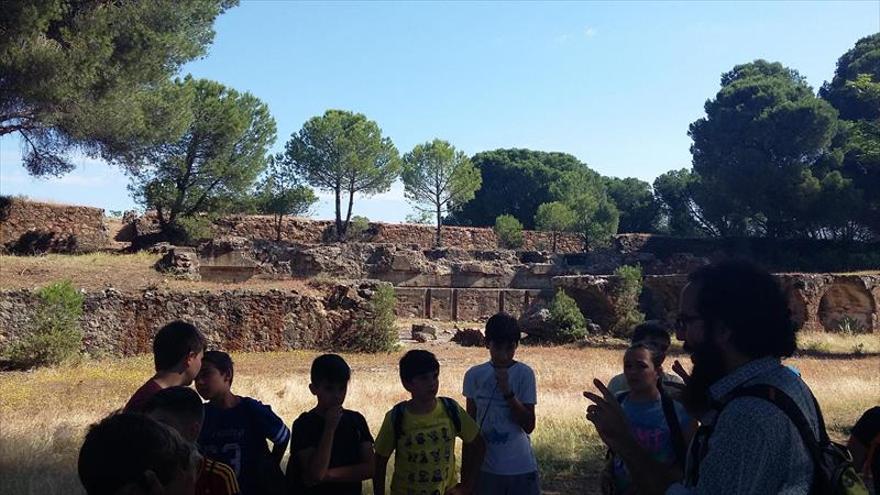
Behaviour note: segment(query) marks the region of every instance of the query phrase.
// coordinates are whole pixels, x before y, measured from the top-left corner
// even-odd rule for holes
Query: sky
[[[378,123],[402,153],[423,142],[441,137],[469,154],[491,149],[516,147],[570,153],[604,175],[638,178],[649,182],[666,171],[690,166],[688,125],[703,115],[703,103],[717,93],[721,74],[740,64],[761,58],[782,63],[799,71],[816,90],[832,77],[837,59],[861,38],[880,31],[880,0],[849,2],[582,2],[482,2],[331,2],[323,3],[244,0],[215,22],[216,36],[205,57],[183,66],[181,73],[215,80],[241,91],[248,91],[267,103],[278,124],[278,137],[272,150],[279,151],[306,120],[332,108],[360,112]],[[94,206],[116,211],[137,208],[128,192],[126,175],[97,159],[76,155],[77,169],[63,178],[32,179],[21,165],[21,145],[16,135],[0,137],[0,194]],[[353,214],[395,223],[413,212],[398,181],[389,191],[369,198],[356,196]],[[333,217],[332,194],[322,193],[312,217]]]

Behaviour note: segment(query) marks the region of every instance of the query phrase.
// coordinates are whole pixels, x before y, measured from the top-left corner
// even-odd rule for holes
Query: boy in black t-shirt
[[[361,495],[361,481],[372,478],[374,470],[373,439],[365,419],[360,413],[342,408],[351,372],[349,366],[339,355],[326,354],[316,358],[312,363],[310,391],[317,399],[317,405],[311,410],[300,415],[291,426],[292,438],[287,470],[290,494],[315,495]]]

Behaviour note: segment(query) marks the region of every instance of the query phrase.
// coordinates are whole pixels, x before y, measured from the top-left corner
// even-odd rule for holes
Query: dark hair
[[[351,375],[351,369],[341,356],[334,354],[325,354],[315,358],[311,366],[310,375],[312,384],[317,384],[321,382],[328,382],[336,384],[348,383]]]
[[[487,342],[506,343],[510,342],[517,343],[520,341],[520,329],[517,320],[512,316],[504,312],[500,312],[490,317],[486,324],[485,338]]]
[[[636,326],[633,331],[631,339],[632,344],[651,338],[656,338],[663,341],[662,351],[666,353],[671,343],[671,339],[668,327],[665,323],[659,320],[648,320]]]
[[[665,351],[651,343],[645,342],[637,342],[628,347],[626,351],[627,352],[640,349],[644,349],[649,352],[651,361],[655,368],[659,368],[665,360]]]
[[[419,349],[411,350],[404,354],[400,361],[400,376],[403,381],[409,381],[418,376],[427,373],[439,371],[440,366],[434,354],[428,351]]]
[[[697,311],[708,331],[714,331],[715,323],[720,323],[730,330],[732,344],[739,351],[751,358],[768,357],[790,357],[796,349],[796,326],[792,320],[785,295],[771,274],[751,262],[739,260],[727,260],[702,267],[691,273],[687,279],[697,287]]]
[[[179,417],[184,417],[190,420],[202,422],[204,417],[204,406],[201,398],[196,391],[188,387],[180,386],[175,386],[161,390],[151,397],[145,405],[144,410],[146,414],[156,411],[165,411]]]
[[[170,370],[181,362],[188,354],[201,352],[205,350],[206,344],[204,337],[194,325],[178,320],[167,324],[161,328],[155,336],[153,342],[153,350],[155,367],[156,371],[163,371]]]
[[[203,363],[208,363],[215,367],[220,373],[229,375],[231,384],[234,373],[234,364],[229,354],[222,351],[212,350],[204,353],[202,361]]]
[[[79,478],[88,495],[112,495],[127,484],[144,482],[144,472],[148,470],[154,472],[160,482],[165,486],[177,476],[180,470],[192,470],[196,452],[193,446],[172,429],[145,415],[134,413],[120,413],[110,415],[91,427],[87,433],[79,453],[78,464]]]

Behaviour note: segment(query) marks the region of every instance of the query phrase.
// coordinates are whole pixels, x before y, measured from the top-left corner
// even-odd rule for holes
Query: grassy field
[[[151,374],[151,358],[145,357],[91,361],[29,372],[0,373],[0,487],[3,494],[82,494],[76,477],[75,460],[85,427],[125,403],[130,394]],[[538,424],[532,440],[538,456],[546,493],[595,493],[595,477],[604,448],[583,417],[586,402],[581,393],[594,376],[606,380],[620,370],[621,351],[615,349],[522,347],[517,356],[534,367],[538,382]],[[856,357],[801,357],[790,361],[799,368],[821,402],[833,436],[841,440],[862,411],[880,401],[880,358],[875,355]],[[307,388],[309,366],[315,352],[288,352],[284,353],[256,353],[233,355],[237,365],[234,391],[267,402],[289,424],[301,412],[314,405]],[[399,354],[346,355],[354,371],[346,406],[365,414],[374,435],[386,410],[406,395],[399,383],[396,364]],[[462,348],[446,344],[427,345],[441,360],[441,393],[459,399],[462,375],[468,367],[487,359],[484,348]],[[835,343],[845,349],[853,343]]]

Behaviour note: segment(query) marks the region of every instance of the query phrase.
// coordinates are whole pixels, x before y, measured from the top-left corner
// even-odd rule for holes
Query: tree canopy
[[[402,177],[405,195],[420,211],[433,212],[436,216],[436,231],[435,242],[439,247],[442,243],[441,230],[443,215],[456,206],[465,204],[473,198],[476,190],[480,189],[481,179],[480,173],[464,153],[455,149],[451,144],[446,141],[435,139],[432,141],[416,145],[411,152],[405,154],[403,158]]]
[[[608,177],[604,179],[604,184],[610,198],[616,206],[620,214],[618,232],[623,233],[633,232],[640,233],[651,233],[657,231],[660,213],[660,207],[656,201],[650,184],[635,178],[624,178]]]
[[[340,110],[328,110],[321,116],[314,117],[307,121],[299,131],[293,134],[286,145],[285,162],[312,187],[335,193],[335,220],[337,236],[341,241],[345,238],[351,218],[355,194],[371,195],[387,191],[399,173],[400,161],[398,152],[390,139],[382,136],[382,132],[377,123],[368,119],[363,114]],[[343,220],[341,203],[343,194],[348,195],[348,207]]]
[[[837,112],[830,104],[816,97],[802,76],[795,71],[779,64],[758,60],[751,63],[739,65],[721,76],[722,87],[714,99],[707,101],[705,106],[706,116],[691,124],[689,134],[693,139],[692,151],[694,172],[700,176],[700,188],[712,194],[699,194],[694,197],[704,217],[720,235],[764,235],[774,237],[804,236],[809,229],[808,212],[821,193],[825,170],[820,167],[838,130]]]
[[[575,225],[577,220],[575,212],[571,210],[568,206],[560,202],[551,202],[540,205],[536,213],[535,222],[537,229],[543,231],[548,231],[552,233],[552,250],[555,254],[557,250],[557,241],[558,233],[568,231]]]
[[[528,229],[534,228],[534,217],[540,204],[555,200],[550,190],[551,185],[557,181],[563,173],[581,169],[589,169],[574,156],[563,153],[537,151],[525,149],[499,149],[477,153],[471,160],[478,169],[482,178],[482,186],[476,193],[474,199],[454,211],[450,223],[475,226],[493,225],[498,216],[508,214],[514,216]]]
[[[136,148],[147,143],[174,140],[187,127],[187,118],[170,80],[182,64],[204,54],[214,35],[212,25],[217,16],[235,4],[237,0],[195,0],[184,2],[165,0],[110,2],[50,0],[4,0],[0,13],[0,136],[17,133],[25,143],[24,166],[34,175],[63,174],[75,168],[66,155],[75,148],[113,161],[120,154],[137,153]]]
[[[188,102],[188,121],[185,133],[174,141],[155,143],[127,157],[127,164],[134,174],[131,188],[138,200],[148,208],[155,209],[163,228],[174,226],[180,218],[203,212],[219,213],[224,211],[249,190],[256,179],[265,169],[267,149],[276,138],[276,125],[266,105],[249,93],[240,93],[213,81],[188,77],[175,83],[183,99]]]
[[[310,187],[302,185],[297,177],[284,167],[283,156],[269,156],[266,172],[264,176],[257,186],[254,197],[256,210],[260,213],[272,215],[276,237],[276,241],[281,241],[284,216],[296,216],[306,214],[318,199]]]

